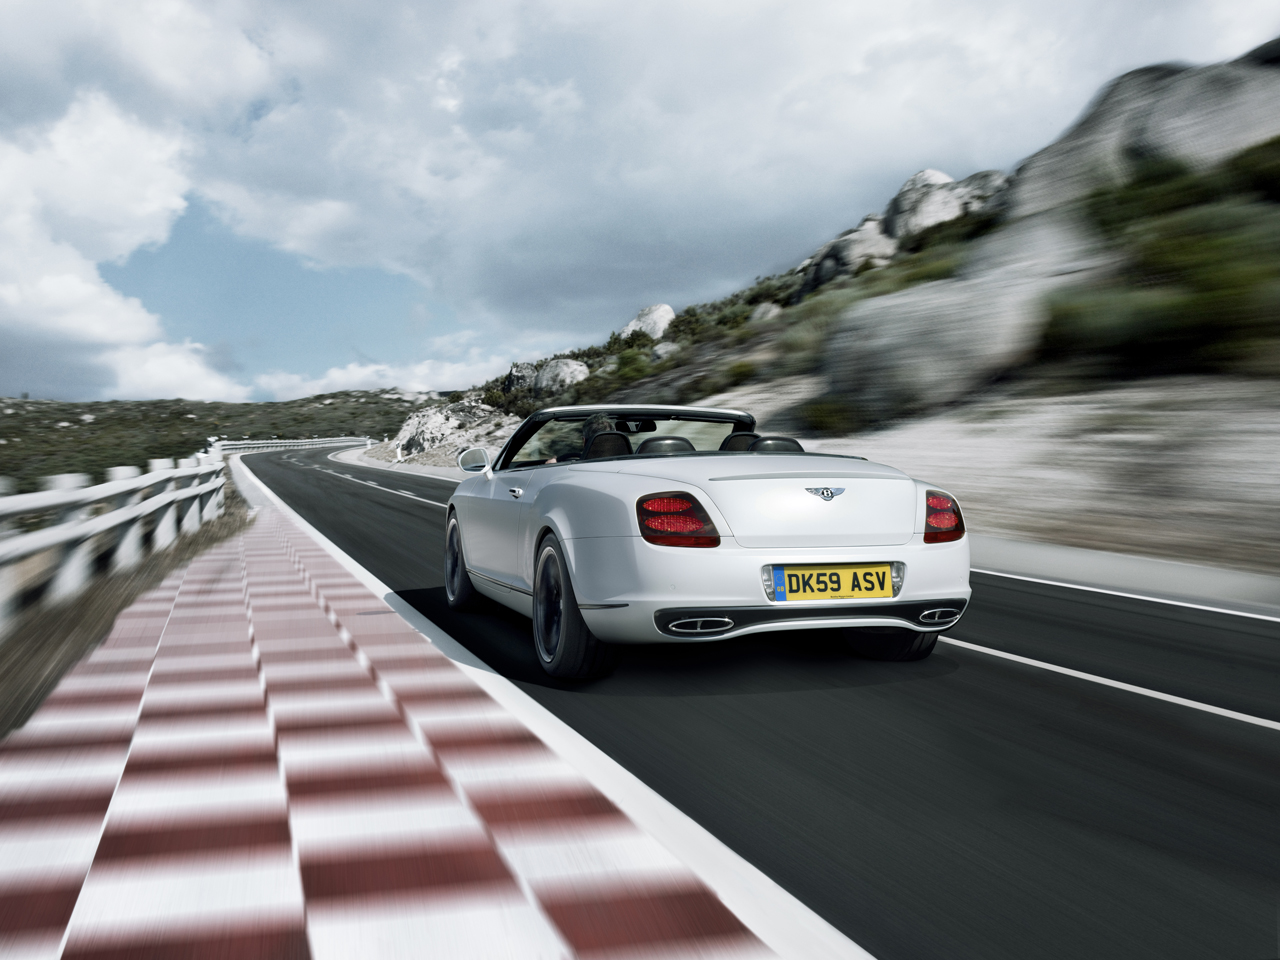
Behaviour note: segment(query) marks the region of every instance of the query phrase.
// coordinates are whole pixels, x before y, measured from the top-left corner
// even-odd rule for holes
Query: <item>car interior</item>
[[[661,419],[596,416],[586,422],[578,418],[555,419],[548,422],[524,442],[509,461],[510,465],[529,466],[631,456],[673,456],[703,453],[804,453],[804,447],[792,437],[764,436],[745,428],[746,424],[681,418]]]

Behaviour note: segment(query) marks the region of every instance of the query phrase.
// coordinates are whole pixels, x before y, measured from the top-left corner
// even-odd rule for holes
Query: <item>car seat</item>
[[[695,447],[687,438],[679,436],[648,437],[640,445],[636,452],[640,454],[669,454],[695,452]]]
[[[583,459],[590,459],[630,455],[632,451],[630,440],[625,434],[615,431],[602,431],[593,437],[589,446],[585,452]]]
[[[760,437],[757,433],[745,432],[732,432],[724,438],[719,447],[720,451],[742,452],[748,450],[751,444]]]
[[[804,448],[799,442],[792,438],[776,436],[763,436],[754,440],[748,448],[748,452],[804,452]]]

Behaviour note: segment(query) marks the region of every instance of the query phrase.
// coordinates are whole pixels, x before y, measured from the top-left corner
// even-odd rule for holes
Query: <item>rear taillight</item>
[[[965,531],[964,524],[960,508],[953,498],[938,491],[928,490],[926,494],[926,517],[924,539],[924,543],[938,543],[954,541],[963,538]]]
[[[666,492],[649,495],[637,501],[637,517],[641,534],[645,541],[660,545],[686,547],[717,547],[720,543],[720,536],[710,517],[693,496],[684,492]]]

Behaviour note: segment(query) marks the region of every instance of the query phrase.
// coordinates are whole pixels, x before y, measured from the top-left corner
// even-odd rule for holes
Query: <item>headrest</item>
[[[756,438],[747,449],[751,452],[804,452],[802,445],[793,438],[774,436]]]
[[[719,451],[735,451],[739,452],[748,450],[750,446],[755,440],[759,439],[759,435],[753,432],[734,432],[725,437],[719,447]]]
[[[680,436],[649,437],[643,441],[636,452],[640,454],[665,454],[695,452],[695,446],[687,439]]]
[[[631,455],[632,451],[630,441],[626,435],[616,431],[603,431],[594,436],[584,455],[584,459],[588,459]]]

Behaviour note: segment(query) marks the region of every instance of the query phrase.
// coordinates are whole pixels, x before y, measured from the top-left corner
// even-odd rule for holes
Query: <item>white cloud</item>
[[[174,219],[185,209],[189,181],[184,171],[184,137],[151,128],[121,111],[104,93],[83,92],[54,123],[23,127],[0,141],[0,332],[13,339],[38,339],[75,348],[100,347],[96,363],[116,373],[112,396],[163,396],[181,385],[189,396],[244,396],[248,391],[205,367],[198,344],[176,346],[160,342],[163,332],[159,319],[136,299],[124,296],[103,281],[96,262],[123,258],[142,245],[164,242]]]
[[[84,92],[73,101],[64,116],[45,132],[27,135],[28,149],[19,153],[25,162],[19,176],[40,206],[43,221],[55,242],[67,244],[93,262],[122,259],[141,245],[164,242],[172,222],[187,208],[184,196],[190,185],[181,163],[187,148],[182,135],[151,129],[121,112],[102,92]]]
[[[402,366],[371,363],[367,364],[355,363],[329,369],[319,377],[311,378],[283,371],[264,374],[255,378],[255,387],[278,401],[326,393],[349,390],[371,390],[395,387],[416,391],[463,389],[490,379],[506,369],[509,361],[492,357],[472,361],[453,362],[432,359]]]
[[[757,274],[790,264],[885,200],[915,170],[934,166],[959,177],[986,167],[1008,167],[1064,130],[1100,85],[1124,70],[1168,59],[1207,61],[1235,56],[1280,31],[1274,4],[1263,0],[1089,0],[1052,6],[1030,0],[816,0],[802,6],[780,0],[657,0],[644,4],[574,0],[419,0],[354,4],[340,0],[9,0],[0,20],[0,325],[102,346],[141,364],[116,390],[152,391],[165,382],[150,350],[203,364],[198,346],[164,344],[163,319],[103,284],[95,266],[164,240],[187,195],[200,194],[242,235],[270,243],[321,268],[373,267],[415,278],[458,317],[458,328],[486,332],[480,352],[462,357],[420,341],[402,364],[340,363],[318,377],[283,368],[258,379],[257,388],[279,396],[358,385],[440,388],[482,378],[535,339],[553,349],[597,340],[650,302],[686,303],[719,295]],[[193,373],[204,391],[241,389],[218,373]]]
[[[159,342],[141,346],[126,346],[107,351],[103,356],[104,362],[114,369],[117,378],[116,395],[139,399],[177,397],[200,400],[243,401],[249,399],[250,389],[211,369],[204,358],[206,348],[200,344],[188,341],[181,344]]]

